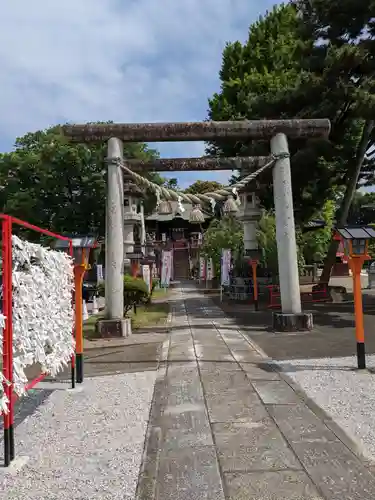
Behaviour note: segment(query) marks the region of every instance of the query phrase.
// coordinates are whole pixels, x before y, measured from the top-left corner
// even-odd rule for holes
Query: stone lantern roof
[[[144,193],[141,188],[129,179],[124,179],[123,189],[124,195],[131,195],[134,197],[140,198],[144,198]]]

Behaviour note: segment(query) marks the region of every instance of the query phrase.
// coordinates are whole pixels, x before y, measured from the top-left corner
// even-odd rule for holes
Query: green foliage
[[[289,140],[292,158],[293,193],[297,222],[301,223],[310,219],[316,211],[321,210],[326,200],[338,196],[342,198],[350,183],[354,183],[354,189],[359,179],[370,183],[374,181],[374,155],[366,155],[374,145],[375,133],[371,127],[369,138],[365,133],[368,122],[375,114],[375,99],[373,91],[375,87],[375,31],[373,17],[373,3],[369,0],[300,0],[291,4],[278,6],[250,26],[248,40],[243,44],[236,42],[228,44],[224,50],[220,74],[221,90],[209,100],[209,118],[215,120],[246,119],[318,118],[322,117],[331,119],[332,129],[329,142],[318,140]],[[223,140],[210,144],[207,152],[227,156],[269,154],[268,142],[227,142]],[[259,193],[263,207],[273,209],[272,179],[270,173],[262,177],[263,187]],[[346,195],[351,198],[352,192]]]
[[[311,264],[315,262],[322,262],[326,254],[332,239],[332,231],[335,212],[335,203],[329,199],[324,205],[322,210],[318,212],[314,215],[314,219],[323,220],[326,222],[326,227],[324,228],[308,232],[301,236],[300,243],[300,248],[305,260],[307,264]]]
[[[204,235],[202,249],[202,254],[207,258],[212,258],[215,272],[215,276],[220,276],[221,249],[231,249],[233,255],[237,255],[242,254],[243,246],[243,224],[231,216],[226,215],[221,219],[212,221]]]
[[[148,288],[146,284],[143,279],[139,278],[134,278],[125,274],[124,279],[124,314],[126,317],[130,310],[138,305],[143,303],[147,303],[149,296]]]
[[[147,285],[143,279],[138,278],[134,278],[129,275],[124,275],[124,314],[125,316],[136,306],[140,304],[147,303],[149,299],[149,294]],[[105,297],[105,281],[99,283],[97,289],[97,293],[101,296]]]
[[[99,295],[101,297],[105,297],[105,281],[101,281],[97,284],[96,291],[97,295]]]
[[[358,225],[365,225],[375,223],[375,192],[365,193],[357,192],[354,197],[349,216],[348,223]]]
[[[145,304],[150,304],[152,303],[152,299],[154,292],[156,288],[159,284],[160,280],[158,279],[152,279],[150,294],[149,292],[146,301],[145,299]]]
[[[178,181],[176,178],[172,178],[170,179],[164,179],[163,186],[167,188],[168,189],[175,190],[179,190]]]
[[[300,270],[306,264],[310,264],[318,260],[322,260],[332,238],[331,233],[333,221],[334,207],[333,201],[327,201],[323,210],[315,214],[315,218],[326,221],[327,225],[324,229],[315,230],[315,231],[303,234],[297,226],[296,230],[296,237],[298,266]],[[257,233],[257,241],[259,246],[263,251],[263,265],[272,272],[273,276],[278,274],[278,260],[275,215],[271,212],[264,212],[259,222]]]
[[[185,190],[185,193],[194,194],[204,194],[209,192],[213,192],[223,188],[224,186],[221,184],[215,181],[205,181],[199,180],[195,182]]]
[[[106,144],[92,145],[70,143],[63,134],[60,127],[54,127],[49,129],[27,134],[23,137],[17,139],[14,151],[0,155],[0,211],[7,213],[56,232],[82,234],[93,232],[103,236],[105,231],[106,185],[106,169],[104,161],[106,154]],[[152,159],[158,156],[157,152],[147,148],[146,144],[136,144],[126,143],[124,147],[124,158]],[[154,181],[161,184],[164,180],[157,174],[150,174]]]
[[[271,213],[264,212],[259,222],[257,233],[257,240],[259,248],[263,250],[263,260],[262,264],[270,270],[274,275],[278,274],[278,258],[277,253],[276,230],[275,216]]]
[[[354,198],[349,216],[348,223],[356,225],[369,225],[375,227],[375,192],[365,193],[357,192]],[[369,243],[369,255],[373,258],[375,258],[375,240],[371,240]]]

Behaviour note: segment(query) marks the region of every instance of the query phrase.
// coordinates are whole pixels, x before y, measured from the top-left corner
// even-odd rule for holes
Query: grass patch
[[[147,305],[138,306],[136,315],[133,310],[129,313],[129,317],[131,318],[133,330],[163,325],[169,313],[169,304],[165,302],[159,303],[151,303]],[[103,317],[103,314],[98,314],[96,315],[90,316],[88,320],[84,321],[83,326],[83,337],[87,339],[93,339],[98,338],[98,334],[96,333],[95,326],[97,320]]]
[[[158,299],[167,298],[170,292],[170,288],[165,288],[167,289],[158,288],[160,289],[154,289],[153,293],[152,294],[152,299]]]
[[[132,327],[135,331],[137,329],[160,325],[164,323],[166,319],[169,312],[169,303],[150,303],[149,305],[141,306],[137,307],[137,315],[133,312],[129,315],[132,321]]]
[[[90,316],[87,320],[83,322],[83,337],[87,339],[98,338],[98,335],[95,330],[95,325],[98,319],[102,318],[104,314],[98,314]]]

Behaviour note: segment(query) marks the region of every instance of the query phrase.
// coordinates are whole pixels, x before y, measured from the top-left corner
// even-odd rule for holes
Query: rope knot
[[[114,157],[106,157],[104,158],[104,162],[107,164],[115,164],[119,166],[122,166],[122,159],[120,157],[116,157],[116,156]]]
[[[270,155],[272,156],[272,157],[275,161],[278,160],[288,158],[290,157],[290,154],[287,152],[283,152],[279,153]]]

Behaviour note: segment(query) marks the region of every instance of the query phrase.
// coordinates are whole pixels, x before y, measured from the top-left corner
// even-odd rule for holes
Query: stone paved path
[[[137,500],[286,500],[372,500],[375,496],[375,478],[365,466],[305,403],[293,389],[266,361],[238,330],[236,326],[210,299],[203,296],[191,285],[185,285],[173,307],[173,328],[169,341],[165,345],[154,396],[144,457],[137,492]]]

